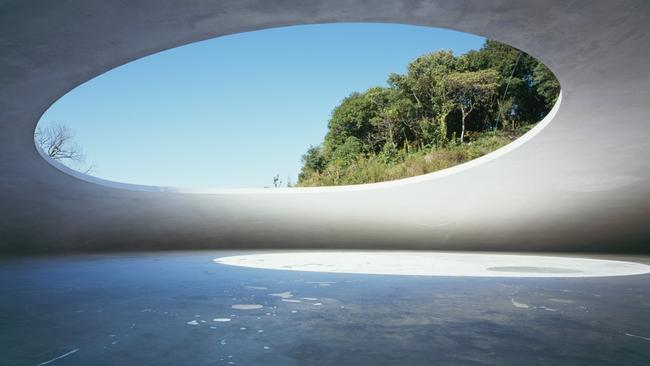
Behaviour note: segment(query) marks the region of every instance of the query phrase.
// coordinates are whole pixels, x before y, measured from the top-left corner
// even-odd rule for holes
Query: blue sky
[[[97,165],[95,176],[116,181],[139,184],[188,187],[262,187],[271,185],[277,173],[286,184],[287,178],[295,182],[301,166],[300,158],[309,146],[319,144],[324,137],[330,112],[342,99],[354,91],[362,91],[372,86],[383,86],[390,72],[404,73],[409,61],[423,54],[442,49],[452,49],[456,55],[480,47],[485,38],[458,32],[424,27],[388,24],[325,24],[277,28],[222,37],[181,47],[144,58],[112,70],[78,87],[57,101],[41,118],[40,126],[56,123],[65,124],[75,131],[75,141],[82,146],[89,160]]]

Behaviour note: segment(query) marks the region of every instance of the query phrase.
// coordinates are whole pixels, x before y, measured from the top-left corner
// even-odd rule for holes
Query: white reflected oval
[[[537,255],[477,253],[369,251],[310,251],[254,254],[222,257],[213,260],[219,264],[264,269],[316,272],[389,275],[434,276],[497,277],[598,277],[636,275],[650,273],[650,266],[644,264],[626,261]]]

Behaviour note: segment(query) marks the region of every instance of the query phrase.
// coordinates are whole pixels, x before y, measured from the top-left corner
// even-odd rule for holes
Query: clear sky
[[[317,145],[323,140],[331,110],[351,92],[384,85],[390,72],[404,73],[408,62],[420,55],[442,49],[452,49],[456,55],[480,47],[485,38],[458,32],[424,27],[387,24],[326,24],[277,28],[222,37],[181,47],[150,56],[117,68],[82,85],[61,98],[42,117],[40,126],[56,123],[66,124],[76,133],[75,140],[97,167],[93,175],[110,180],[139,184],[190,187],[268,187],[277,173],[286,184],[287,178],[295,182],[301,166],[301,156],[310,145]]]

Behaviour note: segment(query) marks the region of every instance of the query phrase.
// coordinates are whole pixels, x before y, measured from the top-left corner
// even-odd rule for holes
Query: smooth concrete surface
[[[650,201],[650,122],[650,75],[647,68],[650,60],[650,2],[643,0],[433,0],[429,1],[367,0],[276,1],[206,0],[62,1],[4,0],[0,2],[0,252],[5,254],[85,251],[211,248],[375,248],[413,249],[648,252]],[[176,46],[223,35],[278,26],[330,22],[391,22],[449,28],[485,36],[517,47],[540,59],[554,71],[562,85],[562,100],[552,118],[522,143],[465,166],[412,179],[368,186],[289,190],[184,190],[161,187],[138,187],[73,176],[45,161],[34,147],[33,132],[37,122],[49,105],[74,87],[121,64]]]
[[[214,264],[213,257],[255,254],[250,252],[185,252],[107,255],[80,255],[0,259],[0,365],[23,366],[109,365],[312,366],[390,366],[495,365],[648,366],[650,358],[650,275],[587,278],[495,278],[395,276],[267,270]],[[623,257],[598,256],[594,258],[650,263],[648,256]]]

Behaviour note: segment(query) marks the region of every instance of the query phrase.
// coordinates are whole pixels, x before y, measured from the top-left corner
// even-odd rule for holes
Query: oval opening
[[[475,159],[508,144],[530,129],[550,111],[559,93],[559,84],[550,70],[534,58],[515,48],[471,34],[441,29],[408,25],[363,23],[359,24],[323,24],[276,28],[221,37],[176,48],[133,61],[90,80],[63,96],[43,114],[35,132],[36,145],[42,147],[42,154],[77,171],[106,180],[141,185],[177,187],[255,188],[332,186],[382,182],[430,173]]]

